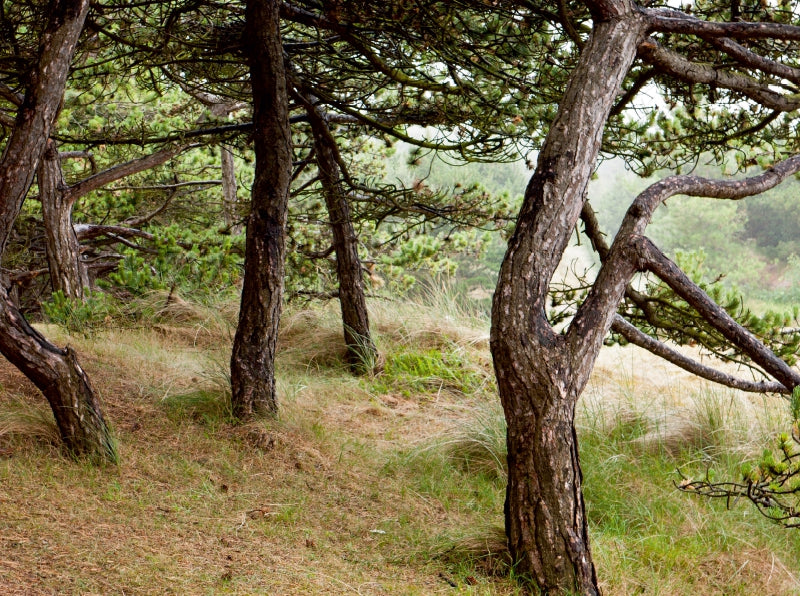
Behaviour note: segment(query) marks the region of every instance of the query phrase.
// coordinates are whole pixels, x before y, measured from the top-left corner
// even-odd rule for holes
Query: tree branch
[[[744,391],[758,393],[771,393],[790,394],[790,390],[780,383],[764,381],[753,381],[732,376],[702,364],[680,353],[672,348],[648,335],[617,314],[614,318],[610,329],[620,335],[632,344],[636,345],[673,364],[695,375],[710,381],[732,388]]]
[[[649,269],[657,275],[725,337],[789,389],[800,382],[800,377],[751,334],[737,323],[692,282],[648,240],[642,237],[657,206],[668,198],[677,194],[712,198],[739,199],[769,190],[791,175],[800,171],[800,154],[780,162],[762,174],[739,180],[715,180],[694,176],[673,176],[654,183],[637,196],[628,210],[611,247],[607,248],[592,210],[584,204],[581,215],[593,245],[601,256],[602,264],[596,280],[587,297],[578,309],[566,333],[566,339],[572,346],[577,359],[607,332],[623,296],[630,295],[639,301],[641,297],[634,294],[630,282],[637,270]],[[681,292],[700,292],[690,301],[671,284],[683,284]],[[663,276],[670,275],[672,282]]]
[[[747,39],[774,39],[800,41],[800,27],[776,23],[762,22],[719,22],[705,21],[676,10],[660,8],[642,10],[646,16],[651,30],[666,33],[674,33],[695,35],[701,37],[723,37]]]
[[[85,179],[69,187],[64,194],[65,200],[70,204],[74,203],[77,199],[114,181],[149,169],[165,163],[180,153],[199,145],[185,145],[162,150],[152,154],[111,167]]]
[[[709,42],[716,47],[724,52],[744,66],[762,71],[766,74],[782,78],[790,81],[796,84],[800,84],[800,69],[788,66],[766,58],[750,50],[738,43],[728,38],[710,38]]]
[[[789,390],[800,384],[800,375],[764,345],[749,331],[740,325],[723,309],[718,305],[700,288],[674,263],[670,260],[649,240],[641,235],[631,239],[641,260],[641,266],[655,274],[667,284],[677,295],[681,297],[728,340]]]
[[[800,108],[800,100],[790,98],[770,89],[768,85],[760,83],[752,77],[739,73],[733,73],[720,70],[708,65],[694,63],[678,53],[667,49],[651,38],[647,38],[638,48],[638,55],[644,61],[681,80],[712,85],[740,93],[746,97],[768,108],[785,112],[792,111]]]
[[[23,94],[18,93],[14,91],[4,83],[0,82],[0,98],[5,99],[14,105],[18,107],[22,105],[24,97]]]

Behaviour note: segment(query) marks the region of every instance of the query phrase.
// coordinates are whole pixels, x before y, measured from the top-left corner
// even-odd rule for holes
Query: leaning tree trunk
[[[9,299],[4,289],[0,288],[0,352],[29,378],[43,393],[51,406],[61,437],[67,449],[71,454],[97,460],[116,461],[117,457],[115,445],[105,422],[99,402],[86,374],[78,362],[75,352],[69,347],[61,349],[54,346],[28,324]]]
[[[38,169],[38,183],[43,215],[46,245],[46,252],[53,291],[61,291],[68,299],[83,300],[84,289],[90,286],[88,271],[80,256],[80,246],[72,222],[72,208],[74,200],[64,192],[67,188],[64,182],[60,159],[55,143],[49,139]]]
[[[552,329],[545,314],[549,285],[580,214],[585,191],[600,146],[604,125],[623,79],[632,62],[645,26],[635,13],[629,14],[627,1],[610,1],[603,3],[603,18],[594,15],[595,29],[585,45],[543,147],[503,263],[493,303],[491,345],[499,391],[508,426],[508,483],[505,509],[506,531],[516,571],[544,593],[600,594],[590,551],[574,420],[575,404],[587,381],[601,343],[595,331],[591,344],[572,342]],[[617,8],[619,14],[607,15],[608,7]]]
[[[275,387],[274,362],[283,292],[286,224],[292,161],[291,136],[288,114],[288,101],[279,16],[280,1],[272,0],[248,0],[246,11],[245,39],[250,68],[253,97],[253,123],[256,166],[252,194],[251,210],[247,223],[244,280],[238,326],[235,335],[231,363],[232,406],[236,417],[247,418],[258,413],[271,413],[277,410]]]
[[[38,59],[31,69],[23,102],[18,111],[15,125],[0,159],[0,256],[4,253],[11,230],[32,182],[60,105],[71,61],[89,6],[88,0],[52,0],[47,10],[49,20],[40,40]],[[50,403],[66,446],[72,453],[96,459],[116,461],[116,453],[96,397],[87,378],[70,349],[59,349],[48,342],[30,326],[9,298],[5,288],[0,288],[0,352],[34,382]]]
[[[310,118],[314,140],[314,146],[321,184],[331,226],[339,286],[339,300],[341,309],[348,363],[355,372],[370,372],[376,364],[378,353],[371,336],[364,287],[362,265],[358,252],[358,239],[352,220],[350,208],[341,180],[341,170],[336,158],[337,152],[336,144],[324,118],[313,106],[309,105],[307,111]]]

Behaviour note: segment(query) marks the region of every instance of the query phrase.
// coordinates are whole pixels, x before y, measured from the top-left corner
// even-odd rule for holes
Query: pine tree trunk
[[[237,195],[237,184],[235,174],[235,166],[233,153],[227,147],[223,145],[220,149],[222,181],[223,203],[223,216],[225,224],[233,235],[241,233],[241,226],[238,222],[237,206],[238,202]]]
[[[29,378],[44,395],[50,404],[62,439],[66,448],[72,455],[86,457],[94,460],[116,462],[117,456],[115,445],[103,416],[99,402],[86,374],[79,364],[75,352],[69,347],[61,349],[49,343],[44,337],[31,327],[9,299],[5,291],[0,287],[0,352]]]
[[[54,142],[49,139],[38,168],[38,182],[43,215],[46,245],[46,252],[53,291],[61,291],[66,297],[76,300],[83,300],[84,289],[90,286],[88,271],[81,259],[80,246],[72,224],[72,213],[73,201],[64,194],[65,187],[58,150]]]
[[[292,158],[286,81],[280,32],[279,11],[280,3],[275,0],[248,0],[246,11],[245,39],[251,74],[256,168],[252,194],[251,212],[247,221],[245,269],[239,320],[235,337],[231,362],[232,403],[235,415],[243,419],[257,414],[272,413],[277,410],[275,387],[274,362],[283,293],[286,225]]]
[[[41,36],[38,57],[30,72],[23,102],[19,109],[14,127],[0,159],[0,256],[4,253],[12,227],[30,187],[59,109],[71,61],[89,6],[88,0],[52,0],[47,8],[48,22]],[[9,298],[6,288],[0,288],[0,352],[34,382],[50,402],[66,448],[72,453],[98,460],[116,461],[116,453],[95,394],[84,372],[70,349],[59,349],[52,345],[30,326]]]
[[[585,316],[585,328],[566,336],[555,331],[546,318],[549,285],[578,219],[610,109],[634,57],[646,26],[625,1],[605,3],[621,9],[611,19],[597,13],[593,33],[586,43],[539,156],[537,168],[527,188],[517,225],[505,256],[493,302],[491,347],[500,395],[508,426],[508,483],[505,511],[507,536],[517,575],[528,578],[544,594],[577,593],[587,595],[600,594],[590,551],[574,422],[575,404],[586,383],[598,353],[609,316]]]
[[[337,276],[339,284],[339,300],[341,309],[348,363],[355,372],[368,373],[374,368],[378,356],[377,349],[371,337],[364,287],[362,265],[358,252],[358,239],[352,220],[350,208],[341,180],[341,170],[336,159],[337,147],[324,118],[312,105],[307,110],[311,121],[316,159],[333,237],[333,245],[336,256]]]

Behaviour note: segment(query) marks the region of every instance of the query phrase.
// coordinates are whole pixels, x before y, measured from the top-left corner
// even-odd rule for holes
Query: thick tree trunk
[[[238,202],[237,195],[237,186],[235,174],[235,166],[233,153],[227,147],[223,145],[220,149],[222,181],[223,203],[223,217],[225,224],[230,230],[232,234],[239,234],[241,231],[241,226],[238,222],[237,206]]]
[[[66,448],[73,455],[113,462],[117,460],[116,448],[104,419],[99,402],[86,374],[79,364],[75,352],[70,348],[59,349],[48,342],[44,337],[31,327],[11,302],[4,289],[0,288],[0,352],[29,378],[46,397],[53,411],[55,419]]]
[[[63,179],[61,163],[55,143],[49,140],[38,168],[38,181],[44,224],[46,244],[46,252],[53,291],[61,291],[66,297],[76,300],[83,300],[84,288],[90,287],[88,271],[80,256],[80,246],[72,224],[72,213],[73,201],[64,191],[68,189]]]
[[[581,211],[585,191],[601,141],[604,126],[619,87],[631,64],[646,26],[626,2],[607,2],[620,10],[609,17],[604,5],[598,8],[594,31],[584,48],[541,152],[536,170],[529,184],[515,231],[504,259],[493,303],[491,345],[500,396],[508,425],[507,443],[509,476],[505,512],[509,546],[519,574],[527,577],[542,593],[600,594],[589,547],[587,523],[581,489],[582,480],[574,423],[574,406],[589,377],[610,317],[587,317],[579,333],[560,335],[548,323],[545,312],[550,282]]]
[[[377,361],[378,353],[371,336],[364,287],[362,265],[358,252],[358,238],[353,224],[349,205],[341,180],[341,170],[336,158],[337,147],[324,118],[313,106],[308,106],[307,110],[311,121],[316,159],[333,237],[333,245],[336,256],[337,276],[339,284],[339,295],[348,363],[354,371],[364,373],[371,372]]]
[[[12,228],[31,184],[60,105],[73,53],[89,7],[89,0],[52,0],[47,11],[49,21],[40,40],[38,60],[31,70],[23,102],[19,109],[13,130],[0,159],[0,256],[4,252]],[[116,461],[113,443],[99,408],[98,402],[85,374],[78,364],[73,352],[56,348],[30,327],[9,298],[6,290],[0,287],[0,352],[30,378],[45,395],[50,403],[67,449],[74,453],[96,459]]]
[[[275,390],[274,361],[283,291],[285,247],[285,231],[292,160],[286,81],[280,32],[279,9],[280,3],[275,0],[248,0],[246,11],[245,41],[250,65],[254,107],[253,111],[256,166],[252,195],[251,212],[247,221],[245,269],[238,328],[235,334],[231,364],[232,402],[235,416],[246,419],[257,413],[271,413],[277,410]]]

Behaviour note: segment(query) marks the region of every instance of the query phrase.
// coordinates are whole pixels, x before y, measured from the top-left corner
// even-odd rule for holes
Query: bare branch
[[[710,381],[732,388],[748,392],[763,393],[776,393],[785,394],[792,393],[783,384],[779,383],[763,381],[755,381],[738,378],[702,364],[684,355],[663,343],[646,334],[617,314],[612,323],[611,330],[619,334],[629,342],[640,347],[693,374]]]
[[[796,84],[800,84],[800,69],[788,66],[766,58],[752,51],[738,43],[728,38],[709,38],[711,44],[720,49],[743,65],[750,68],[757,69],[767,74],[782,78],[792,82]]]
[[[651,242],[643,236],[638,236],[631,239],[635,247],[643,268],[652,272],[665,282],[677,295],[681,297],[728,340],[789,390],[800,384],[800,374],[778,357],[749,331],[737,323],[723,308],[718,305],[700,288],[674,263],[670,260]]]
[[[212,186],[218,186],[222,184],[222,180],[196,180],[194,181],[190,181],[178,182],[170,184],[145,185],[125,186],[116,186],[106,189],[110,191],[123,190],[168,190],[170,191],[188,187],[199,186],[203,187]]]
[[[136,237],[154,241],[155,237],[153,234],[134,228],[112,225],[88,224],[76,224],[73,226],[78,240],[89,240],[100,236],[112,234],[117,236]]]
[[[168,148],[146,156],[120,164],[102,171],[71,186],[65,193],[65,200],[73,204],[77,199],[114,181],[138,173],[165,163],[181,152],[198,145],[189,145]]]
[[[4,83],[0,82],[0,98],[5,99],[14,105],[18,107],[22,105],[24,97],[23,94],[14,91]]]
[[[648,19],[651,30],[666,33],[673,33],[688,34],[703,37],[726,37],[740,39],[776,39],[796,41],[800,41],[800,27],[776,23],[764,22],[715,22],[702,20],[677,10],[659,8],[642,10]]]

